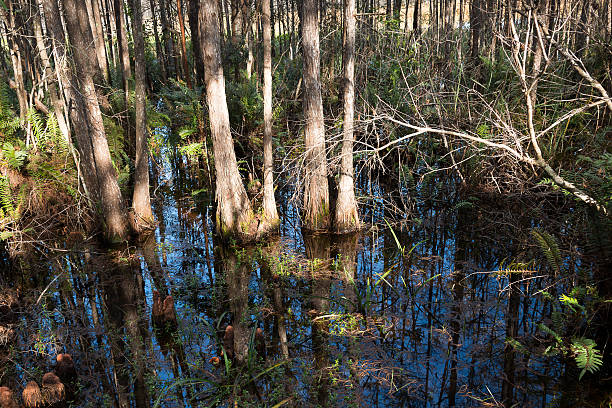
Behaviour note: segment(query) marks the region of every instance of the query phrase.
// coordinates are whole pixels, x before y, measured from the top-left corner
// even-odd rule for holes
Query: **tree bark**
[[[167,75],[171,76],[175,74],[175,66],[173,60],[173,50],[171,34],[171,28],[168,22],[166,7],[164,0],[160,0],[160,13],[162,28],[162,33],[165,50],[166,65]]]
[[[13,72],[16,92],[20,110],[20,122],[23,126],[25,123],[28,109],[27,94],[25,87],[23,57],[16,36],[16,32],[18,28],[15,19],[16,13],[14,1],[7,1],[8,10],[6,10],[2,7],[0,7],[0,11],[2,18],[5,22],[7,27],[7,39]]]
[[[200,35],[200,30],[198,24],[198,19],[200,4],[200,0],[189,0],[189,22],[191,33],[192,50],[195,63],[196,77],[195,83],[204,83],[204,64],[202,59]]]
[[[190,89],[193,88],[190,70],[187,58],[184,21],[183,16],[181,0],[177,0],[177,14],[179,22],[180,31],[181,39],[181,52],[183,67],[184,74],[187,85]]]
[[[142,232],[153,225],[153,217],[150,200],[149,185],[149,163],[146,128],[146,71],[145,66],[143,24],[141,4],[141,0],[132,0],[133,30],[135,62],[135,81],[136,147],[136,161],[135,165],[133,198],[132,203],[137,232]]]
[[[52,104],[59,128],[67,144],[71,144],[70,133],[65,114],[66,112],[66,108],[64,101],[59,92],[56,79],[57,78],[51,67],[46,45],[44,43],[40,13],[36,12],[33,15],[33,25],[37,46],[45,74],[48,86],[50,99]],[[36,0],[31,0],[31,4],[38,12],[38,4]]]
[[[251,205],[239,173],[230,130],[229,115],[226,99],[223,69],[221,62],[219,25],[218,14],[218,4],[216,0],[204,0],[200,8],[199,20],[201,44],[205,70],[206,90],[212,139],[215,159],[216,181],[216,199],[217,203],[216,222],[217,232],[225,239],[232,237],[242,241],[249,241],[255,238],[257,230],[256,222]]]
[[[480,4],[482,0],[472,0],[471,4],[470,15],[471,44],[471,58],[474,64],[477,65],[479,57],[480,50],[479,49],[479,44],[480,32],[482,23],[481,12],[481,6]]]
[[[109,76],[104,40],[104,36],[100,12],[98,2],[98,0],[87,0],[88,12],[90,12],[90,24],[93,36],[99,69],[104,81],[109,81]]]
[[[261,14],[263,29],[263,76],[264,126],[263,151],[264,160],[263,171],[264,177],[263,218],[259,228],[266,233],[278,228],[280,223],[277,211],[274,193],[272,130],[272,67],[271,44],[270,7],[270,0],[262,0],[262,5]]]
[[[101,200],[102,214],[104,218],[106,237],[112,242],[127,240],[130,231],[127,219],[127,212],[121,194],[117,180],[117,176],[111,159],[103,125],[101,112],[98,103],[93,79],[95,71],[95,67],[89,53],[89,46],[93,41],[89,26],[85,4],[78,0],[65,0],[64,4],[66,25],[73,50],[73,56],[76,66],[76,73],[85,105],[86,120],[89,126],[89,142],[91,146],[98,183],[99,193]]]
[[[100,200],[99,188],[91,141],[89,137],[89,125],[86,119],[83,97],[76,86],[77,82],[66,64],[67,54],[65,47],[65,38],[57,0],[42,0],[47,32],[52,41],[55,64],[60,80],[64,85],[64,91],[73,130],[72,135],[76,140],[80,158],[79,167],[83,176],[86,196],[95,204]]]
[[[344,21],[344,35],[345,39],[344,54],[344,79],[345,83],[344,96],[344,109],[343,140],[341,156],[341,163],[338,187],[338,195],[336,204],[335,223],[335,231],[341,233],[352,232],[359,228],[359,220],[354,190],[353,148],[354,134],[354,110],[355,90],[354,85],[356,13],[355,0],[345,0]]]
[[[320,78],[320,57],[317,0],[305,0],[302,7],[303,67],[303,80],[304,84],[303,105],[304,117],[306,122],[305,131],[305,139],[306,157],[304,181],[304,214],[303,227],[309,230],[326,230],[330,227],[329,204],[329,194],[327,176],[327,163],[325,147],[325,133]]]
[[[150,0],[150,7],[152,18],[152,22],[156,47],[157,60],[160,65],[162,76],[164,83],[167,79],[167,74],[166,69],[165,56],[162,48],[158,29],[156,16],[155,9],[155,0]]]
[[[129,90],[128,82],[131,77],[131,68],[128,44],[128,40],[126,27],[126,23],[124,19],[123,0],[114,0],[114,7],[116,27],[117,27],[116,33],[118,41],[119,57],[122,76],[122,85],[126,94]]]

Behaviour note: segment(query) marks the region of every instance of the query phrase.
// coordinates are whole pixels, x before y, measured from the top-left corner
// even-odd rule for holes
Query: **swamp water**
[[[431,200],[416,206],[411,218],[387,228],[383,200],[372,200],[361,210],[370,227],[358,236],[302,235],[296,210],[286,198],[279,203],[282,220],[281,237],[250,248],[221,247],[212,233],[213,204],[185,167],[165,161],[153,193],[155,213],[159,226],[142,245],[114,251],[63,242],[32,250],[25,256],[6,264],[2,284],[21,288],[13,346],[1,349],[0,383],[20,392],[27,382],[52,369],[57,353],[71,353],[79,375],[76,406],[89,407],[326,406],[402,407],[495,406],[547,407],[570,404],[589,388],[589,374],[580,383],[573,359],[542,355],[550,342],[537,326],[551,323],[552,303],[543,295],[568,293],[577,283],[566,277],[580,268],[590,273],[597,263],[578,246],[582,236],[562,212],[518,198],[494,204],[474,199],[460,201],[460,194],[449,190],[436,193],[446,200]],[[552,272],[529,230],[539,226],[557,238],[563,251],[563,271]],[[152,322],[153,308],[171,317],[173,304],[178,324],[159,316],[156,330]],[[510,337],[524,346],[511,346]]]

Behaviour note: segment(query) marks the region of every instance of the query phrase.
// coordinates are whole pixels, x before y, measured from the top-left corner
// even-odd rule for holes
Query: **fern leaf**
[[[540,247],[552,269],[557,273],[561,273],[562,259],[561,254],[557,243],[555,239],[551,235],[544,231],[537,229],[531,230],[531,234],[535,239]]]
[[[601,352],[595,348],[596,344],[592,339],[582,338],[578,338],[573,340],[571,348],[577,365],[582,371],[580,372],[579,379],[580,380],[586,372],[592,373],[599,370],[603,363],[603,356]]]

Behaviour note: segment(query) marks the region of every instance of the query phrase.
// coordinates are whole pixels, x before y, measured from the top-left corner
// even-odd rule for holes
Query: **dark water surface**
[[[115,251],[60,242],[54,244],[59,250],[38,249],[11,265],[22,298],[13,349],[2,349],[2,384],[19,391],[32,379],[40,382],[43,373],[52,369],[57,353],[71,353],[80,375],[76,406],[167,407],[246,406],[362,406],[399,407],[496,406],[547,407],[574,400],[589,379],[577,380],[578,371],[571,360],[541,355],[549,343],[536,325],[550,324],[552,307],[542,293],[551,293],[554,299],[578,283],[570,280],[578,268],[590,274],[597,264],[580,245],[584,237],[568,213],[523,197],[476,200],[445,185],[443,181],[433,181],[432,196],[439,197],[414,206],[411,216],[387,229],[387,209],[395,199],[380,186],[381,199],[365,202],[362,213],[370,227],[354,237],[302,234],[296,209],[280,193],[281,237],[250,248],[221,247],[212,233],[214,211],[208,193],[202,192],[191,167],[166,158],[154,190],[155,215],[160,225],[144,244]],[[559,240],[564,260],[563,271],[552,271],[529,231],[539,226]],[[154,331],[151,317],[155,290],[163,300],[171,294],[179,326],[166,325]],[[510,337],[519,340],[527,350],[514,349],[505,340]],[[223,341],[227,325],[233,326],[234,342]],[[224,360],[222,346],[234,355],[234,362]],[[262,329],[265,346],[263,352],[256,328]],[[510,268],[521,272],[502,272]]]

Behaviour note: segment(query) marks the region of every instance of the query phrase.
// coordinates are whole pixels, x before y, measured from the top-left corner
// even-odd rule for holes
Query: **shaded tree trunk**
[[[183,15],[181,0],[177,0],[177,14],[180,28],[181,42],[181,52],[183,67],[184,75],[187,85],[190,89],[193,87],[191,77],[187,56],[185,36],[185,31]]]
[[[127,219],[127,212],[121,194],[117,180],[117,176],[111,159],[93,80],[95,68],[89,54],[89,46],[93,41],[89,26],[85,4],[77,0],[65,0],[64,4],[66,25],[73,48],[73,56],[76,66],[76,74],[83,99],[86,118],[89,127],[87,136],[80,140],[79,146],[84,143],[90,143],[97,177],[98,185],[93,187],[98,189],[101,200],[101,207],[104,220],[106,237],[112,242],[127,239],[130,231]],[[75,129],[75,133],[81,133]]]
[[[155,8],[155,0],[150,0],[150,9],[152,17],[152,22],[153,28],[156,47],[156,51],[158,62],[160,65],[162,76],[164,82],[167,80],[166,63],[165,55],[164,54],[161,43],[158,30]]]
[[[169,77],[175,74],[175,66],[173,60],[173,50],[171,34],[171,27],[169,26],[166,7],[165,0],[160,0],[160,13],[162,28],[162,34],[165,51],[166,70]]]
[[[263,171],[264,177],[263,218],[259,228],[266,233],[278,228],[280,222],[278,216],[274,194],[273,158],[272,133],[272,67],[271,44],[270,7],[270,0],[262,0],[262,5],[261,14],[263,29],[263,81],[264,117],[264,129],[263,148],[264,162]]]
[[[325,135],[320,76],[320,60],[317,0],[305,0],[302,7],[303,77],[304,86],[303,103],[304,118],[306,122],[305,133],[306,162],[305,167],[304,208],[305,214],[303,222],[303,227],[309,230],[326,230],[330,227],[329,204],[329,193],[327,177],[327,161],[325,147]]]
[[[216,0],[204,0],[200,8],[199,20],[201,44],[205,71],[206,91],[215,162],[216,178],[216,199],[217,203],[216,224],[217,232],[224,238],[233,237],[243,241],[249,241],[255,237],[257,229],[254,214],[239,172],[230,131],[229,114],[226,100],[224,76],[221,61],[218,10],[218,4]]]
[[[344,96],[344,108],[343,141],[341,155],[341,163],[338,187],[338,195],[336,203],[335,224],[335,230],[341,233],[353,231],[359,228],[359,220],[354,190],[353,148],[354,134],[354,102],[355,98],[354,75],[355,62],[356,10],[355,0],[345,0],[344,21],[344,36],[345,40],[344,53],[344,79],[345,83]]]
[[[200,30],[198,24],[198,19],[200,4],[200,0],[189,0],[189,21],[191,33],[192,50],[195,64],[196,76],[195,83],[204,83],[204,63],[202,59],[200,35]]]
[[[471,44],[471,58],[474,64],[478,63],[479,54],[480,52],[479,47],[481,24],[482,26],[481,7],[481,0],[472,0],[471,4],[470,15]]]
[[[136,226],[139,232],[151,227],[153,222],[153,218],[150,200],[149,185],[149,163],[146,126],[146,70],[145,66],[143,24],[141,4],[141,0],[132,0],[133,30],[135,62],[135,108],[136,142],[135,151],[136,161],[135,166],[133,199],[132,204],[134,211],[134,215]]]

